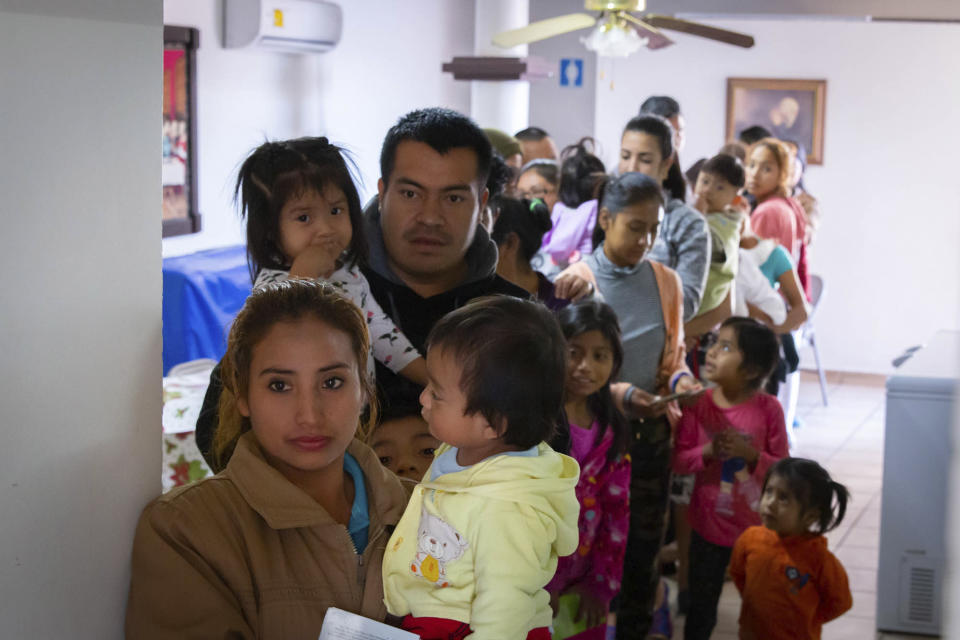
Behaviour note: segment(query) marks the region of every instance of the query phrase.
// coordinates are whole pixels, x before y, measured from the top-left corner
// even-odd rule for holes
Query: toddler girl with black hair
[[[742,596],[740,620],[740,638],[813,640],[821,638],[822,624],[838,617],[851,608],[852,598],[846,573],[840,562],[828,549],[825,533],[837,527],[843,520],[849,498],[849,490],[832,479],[827,471],[814,461],[797,458],[785,458],[771,467],[764,483],[760,512],[763,525],[747,529],[734,544],[730,567],[730,574]]]
[[[373,298],[368,283],[359,268],[366,262],[368,251],[363,226],[361,202],[342,149],[322,137],[309,137],[290,140],[264,143],[251,153],[239,170],[235,193],[241,204],[241,215],[247,218],[247,256],[255,288],[290,278],[302,278],[326,281],[343,291],[363,312],[368,324],[371,355],[390,369],[422,385],[426,384],[426,362]],[[368,358],[368,374],[373,377],[373,358]]]

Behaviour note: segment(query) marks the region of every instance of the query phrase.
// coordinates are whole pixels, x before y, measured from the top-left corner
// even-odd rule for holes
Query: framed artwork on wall
[[[162,205],[163,237],[194,233],[200,230],[200,215],[197,208],[196,139],[196,67],[195,55],[199,37],[197,29],[164,25],[163,78],[162,154]]]
[[[808,80],[749,78],[727,78],[727,103],[726,140],[733,140],[747,127],[759,125],[769,130],[778,139],[800,143],[806,151],[808,164],[823,165],[826,80]]]

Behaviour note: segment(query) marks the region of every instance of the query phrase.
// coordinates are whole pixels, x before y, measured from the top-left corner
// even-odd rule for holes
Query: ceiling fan
[[[589,35],[580,38],[585,46],[601,55],[626,56],[644,46],[653,51],[674,44],[660,29],[677,31],[749,49],[755,44],[752,36],[662,15],[643,13],[646,6],[645,0],[585,0],[585,11],[601,12],[597,16],[584,13],[574,13],[535,22],[523,27],[498,33],[493,38],[493,44],[506,48],[538,41],[577,30],[593,28]]]

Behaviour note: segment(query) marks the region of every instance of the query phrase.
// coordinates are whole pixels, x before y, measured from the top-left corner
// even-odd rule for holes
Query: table
[[[229,246],[163,259],[163,303],[162,308],[163,360],[164,376],[177,364],[201,358],[219,359],[224,355],[229,327],[252,290],[244,245]]]

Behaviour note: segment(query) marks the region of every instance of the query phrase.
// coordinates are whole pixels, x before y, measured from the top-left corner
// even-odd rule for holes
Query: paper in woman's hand
[[[417,635],[340,609],[331,607],[327,611],[324,618],[319,640],[419,640]]]

